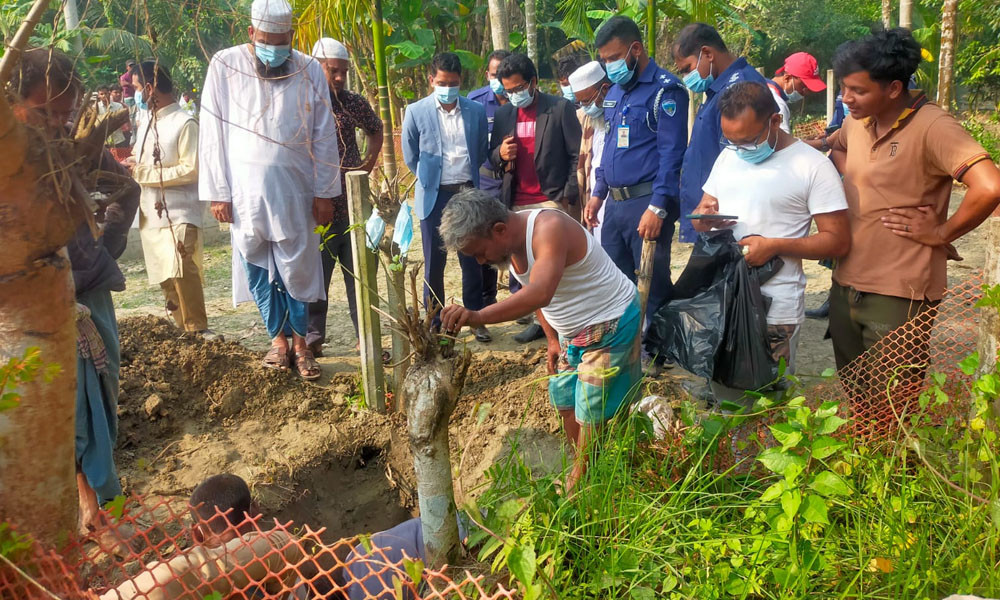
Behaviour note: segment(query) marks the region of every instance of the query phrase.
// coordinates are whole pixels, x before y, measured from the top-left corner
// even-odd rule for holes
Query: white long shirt
[[[460,107],[460,103],[456,101],[454,108],[448,112],[438,101],[437,106],[437,114],[441,130],[442,152],[442,168],[441,185],[469,182],[469,173],[472,171],[463,118]]]
[[[252,48],[245,44],[219,51],[211,60],[203,90],[200,117],[200,164],[199,195],[203,202],[232,202],[233,284],[234,303],[252,301],[239,253],[251,264],[269,270],[271,282],[280,277],[290,295],[298,301],[309,302],[325,298],[316,225],[312,214],[313,198],[333,198],[341,194],[337,133],[326,80],[318,61],[293,50],[288,77],[265,80],[257,74]]]

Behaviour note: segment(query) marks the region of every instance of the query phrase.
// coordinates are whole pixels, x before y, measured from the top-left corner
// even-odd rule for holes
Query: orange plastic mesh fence
[[[930,374],[939,373],[947,377],[942,389],[953,397],[972,381],[959,367],[961,361],[976,351],[981,311],[994,309],[977,308],[976,304],[982,296],[982,274],[976,273],[946,291],[945,296],[936,307],[926,310],[882,338],[864,354],[839,371],[836,377],[807,391],[807,397],[818,401],[837,400],[848,407],[855,434],[863,439],[887,439],[895,432],[899,417],[916,411],[918,397],[929,387]],[[939,405],[932,402],[927,409],[934,418],[942,418],[968,409],[960,401]]]
[[[58,553],[36,547],[13,554],[12,563],[0,562],[0,599],[175,600],[238,600],[328,598],[474,599],[491,600],[514,598],[515,594],[480,567],[425,569],[413,561],[394,558],[390,549],[373,546],[369,539],[354,538],[328,543],[322,539],[323,532],[261,517],[243,522],[238,531],[230,525],[218,537],[195,543],[190,513],[185,502],[161,498],[154,502],[138,497],[129,500],[117,520],[108,515],[109,525]]]

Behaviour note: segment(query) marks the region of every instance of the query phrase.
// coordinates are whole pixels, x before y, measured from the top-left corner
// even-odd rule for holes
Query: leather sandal
[[[301,378],[307,381],[313,381],[319,379],[322,374],[320,367],[312,352],[308,349],[295,354],[295,367],[297,372]]]

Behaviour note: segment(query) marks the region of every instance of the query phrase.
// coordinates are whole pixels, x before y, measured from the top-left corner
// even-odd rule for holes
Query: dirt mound
[[[291,373],[264,368],[259,354],[232,342],[207,342],[196,335],[181,332],[165,319],[144,316],[123,319],[119,324],[122,349],[119,443],[116,459],[128,493],[185,498],[205,476],[231,471],[248,481],[266,513],[325,528],[332,538],[391,527],[411,515],[416,503],[411,456],[403,414],[380,415],[354,407],[358,384],[352,375],[337,373],[327,385],[310,384]],[[453,460],[461,466],[458,487],[459,497],[475,493],[489,467],[516,447],[529,463],[547,469],[561,464],[562,448],[556,415],[548,403],[544,380],[544,350],[524,353],[484,353],[475,358],[451,425]]]

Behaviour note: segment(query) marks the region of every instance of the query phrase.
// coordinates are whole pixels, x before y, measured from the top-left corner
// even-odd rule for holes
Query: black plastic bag
[[[744,259],[730,229],[715,232],[701,233],[696,241],[689,261],[673,288],[673,297],[653,315],[647,337],[647,347],[652,351],[671,360],[695,375],[710,379],[713,375],[716,353],[722,341],[731,275],[737,263]]]
[[[737,262],[731,276],[731,300],[728,304],[723,341],[716,355],[713,380],[734,389],[753,390],[761,388],[774,381],[777,375],[777,364],[773,358],[767,338],[766,316],[771,300],[762,295],[760,285],[776,273],[784,262],[776,256],[759,268],[750,268],[744,260]]]

